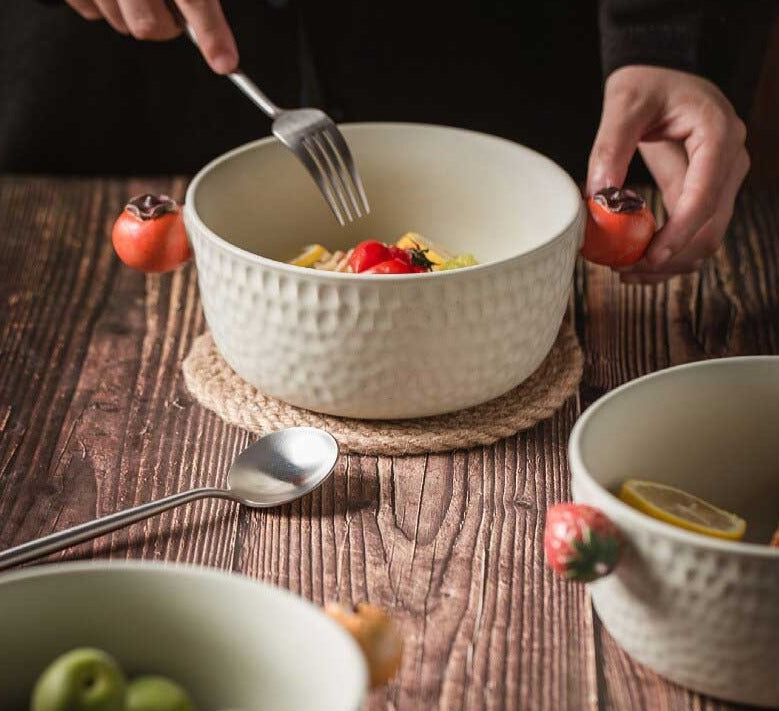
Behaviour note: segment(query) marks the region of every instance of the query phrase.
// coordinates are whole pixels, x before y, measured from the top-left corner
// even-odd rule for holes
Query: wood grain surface
[[[240,511],[230,503],[203,500],[51,558],[103,557],[186,561],[237,571],[287,588],[315,602],[368,600],[395,612],[406,637],[406,654],[399,678],[368,699],[367,709],[490,709],[726,711],[737,707],[699,696],[666,682],[629,659],[596,621],[585,588],[558,581],[543,566],[542,535],[544,508],[570,496],[565,449],[570,429],[581,410],[612,387],[660,367],[709,357],[779,352],[779,189],[755,189],[740,198],[726,247],[698,273],[655,287],[622,286],[606,269],[578,265],[571,308],[587,360],[581,391],[552,418],[494,446],[455,454],[392,459],[354,456],[340,459],[335,475],[319,491],[292,505],[273,511]],[[249,442],[248,436],[193,403],[183,383],[180,366],[193,338],[205,328],[193,266],[171,275],[145,277],[118,264],[108,236],[112,221],[128,197],[144,190],[164,190],[182,198],[185,180],[103,180],[0,177],[0,549],[185,487],[222,484],[232,458]]]

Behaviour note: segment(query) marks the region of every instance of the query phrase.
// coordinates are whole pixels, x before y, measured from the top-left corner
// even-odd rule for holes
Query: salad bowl
[[[3,651],[0,678],[3,710],[27,709],[35,680],[53,659],[74,648],[97,647],[112,655],[128,675],[163,675],[175,680],[189,692],[198,710],[239,709],[243,711],[358,711],[367,687],[367,672],[363,654],[350,635],[316,606],[288,592],[241,576],[198,567],[145,562],[86,562],[34,567],[0,576],[0,635]]]
[[[371,215],[343,228],[336,226],[309,176],[276,139],[264,139],[233,150],[204,167],[188,187],[183,216],[197,265],[199,286],[207,323],[220,353],[239,375],[264,393],[303,408],[335,415],[371,419],[392,419],[431,416],[473,406],[503,394],[530,376],[551,349],[566,309],[575,261],[584,233],[585,213],[578,187],[562,169],[535,151],[493,136],[440,126],[374,123],[343,126],[371,203]],[[285,264],[305,245],[317,243],[344,250],[367,238],[391,243],[406,232],[416,232],[456,253],[473,253],[480,265],[457,270],[393,276],[328,272]]]
[[[779,707],[779,548],[767,546],[779,521],[779,356],[758,356],[710,360],[672,368],[637,379],[611,392],[588,409],[573,428],[569,449],[574,500],[600,509],[618,528],[625,545],[615,572],[591,584],[592,603],[608,631],[629,654],[658,673],[688,688],[733,701],[766,707]],[[621,483],[630,478],[650,480],[687,491],[747,520],[744,541],[720,540],[672,526],[641,513],[616,498]]]

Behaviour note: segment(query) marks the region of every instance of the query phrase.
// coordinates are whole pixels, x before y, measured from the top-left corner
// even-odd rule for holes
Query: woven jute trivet
[[[184,379],[190,391],[199,402],[229,423],[259,434],[290,426],[312,426],[324,428],[336,438],[342,451],[375,455],[405,455],[448,451],[490,444],[528,428],[552,415],[575,391],[582,376],[583,356],[572,327],[566,320],[549,355],[531,377],[509,393],[481,405],[446,415],[410,420],[379,421],[342,418],[304,410],[264,395],[237,375],[221,356],[208,332],[197,338],[183,364]]]

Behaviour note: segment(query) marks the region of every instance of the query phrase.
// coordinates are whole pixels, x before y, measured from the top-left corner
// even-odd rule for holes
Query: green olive
[[[143,676],[135,679],[128,685],[125,702],[125,711],[196,711],[195,707],[186,691],[179,685],[171,680],[161,676]]]
[[[124,698],[126,686],[124,675],[113,658],[99,649],[87,648],[78,648],[64,654],[57,658],[47,667],[39,678],[34,688],[30,707],[30,711],[124,711]]]

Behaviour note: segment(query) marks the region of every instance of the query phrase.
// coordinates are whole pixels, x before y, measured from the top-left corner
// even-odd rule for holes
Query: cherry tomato
[[[369,269],[366,270],[362,273],[371,274],[404,274],[413,273],[414,269],[411,265],[397,258],[393,258],[375,265]]]
[[[387,248],[391,258],[400,260],[410,265],[411,263],[411,254],[407,250],[397,246],[393,245],[388,245]]]
[[[418,273],[431,271],[433,264],[426,256],[425,250],[417,249],[408,249],[390,245],[388,249],[392,257],[400,260],[409,265],[413,273]]]
[[[642,198],[634,191],[609,187],[599,191],[587,201],[589,215],[588,216],[584,242],[581,252],[586,259],[595,263],[612,267],[627,266],[640,260],[655,232],[655,220]]]
[[[368,240],[360,243],[355,247],[349,260],[349,265],[354,273],[361,273],[378,264],[394,258],[388,247],[383,243],[373,240]]]
[[[115,250],[120,258],[126,265],[145,272],[156,273],[171,271],[190,259],[192,254],[183,223],[182,217],[177,203],[166,195],[157,196],[149,194],[144,194],[131,199],[114,224],[112,231],[112,240]]]

